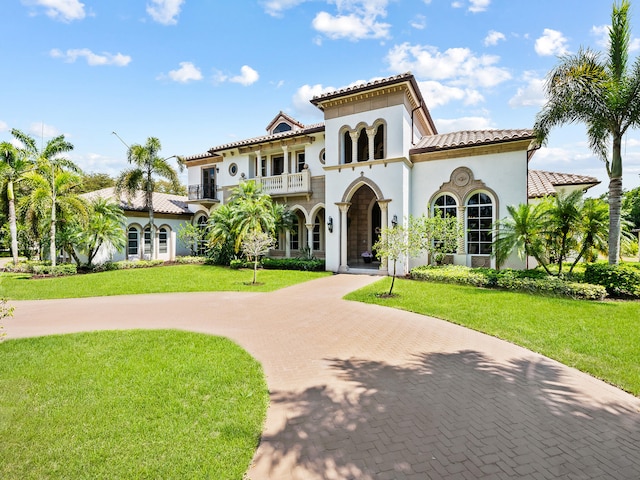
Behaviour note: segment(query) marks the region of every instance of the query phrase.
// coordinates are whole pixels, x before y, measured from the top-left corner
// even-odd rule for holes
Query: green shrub
[[[634,265],[611,265],[604,263],[594,263],[587,266],[585,273],[585,282],[603,286],[611,297],[618,298],[640,298],[640,270]]]
[[[313,271],[325,271],[325,261],[320,259],[310,258],[312,259],[304,258],[275,258],[265,257],[262,261],[263,268],[267,269],[290,270]]]
[[[22,273],[28,273],[36,275],[49,275],[54,276],[73,275],[77,273],[77,265],[65,263],[56,265],[55,267],[52,267],[50,262],[46,261],[28,261],[20,262],[16,265],[10,263],[6,265],[5,270],[9,272]]]
[[[412,269],[411,278],[418,280],[424,280],[443,283],[452,283],[479,287],[503,289],[513,291],[517,291],[541,295],[562,296],[576,299],[595,300],[603,300],[606,296],[606,290],[603,286],[574,282],[569,280],[551,276],[540,270],[502,270],[498,271],[487,268],[479,268],[473,269],[468,267],[456,265],[457,266],[423,266]]]
[[[96,272],[106,271],[121,270],[139,268],[147,268],[161,265],[165,262],[162,260],[137,260],[133,261],[127,260],[115,262],[106,262],[102,264],[95,267],[93,271]]]
[[[246,262],[240,259],[232,259],[229,264],[229,267],[232,269],[239,269],[245,267],[245,264]]]
[[[488,269],[473,269],[459,265],[450,266],[443,267],[433,266],[423,266],[417,267],[411,270],[411,277],[417,280],[424,280],[445,283],[451,283],[476,286],[479,287],[489,287],[492,281],[491,277],[488,273]]]
[[[204,264],[206,259],[205,257],[201,256],[180,256],[176,257],[175,262],[179,264]]]

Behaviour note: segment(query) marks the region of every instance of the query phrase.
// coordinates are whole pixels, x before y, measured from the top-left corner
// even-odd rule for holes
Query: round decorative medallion
[[[238,167],[237,164],[233,163],[229,166],[229,173],[231,176],[235,176],[236,175],[238,171]]]
[[[322,149],[319,155],[319,157],[320,163],[324,165],[325,163],[325,149]]]
[[[462,187],[468,185],[470,181],[470,175],[468,171],[463,169],[461,169],[455,173],[453,180],[455,185],[459,187]]]

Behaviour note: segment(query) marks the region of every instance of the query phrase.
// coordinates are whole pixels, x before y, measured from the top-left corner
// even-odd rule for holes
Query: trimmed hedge
[[[510,270],[504,270],[498,271],[485,268],[472,269],[468,267],[456,265],[443,267],[427,266],[416,267],[411,272],[411,278],[415,279],[445,283],[451,283],[488,288],[492,288],[543,295],[570,297],[574,299],[595,300],[603,300],[607,293],[604,287],[597,285],[567,281],[557,277],[549,276],[542,272],[535,270],[524,271]]]
[[[50,262],[40,261],[23,261],[25,262],[20,262],[16,265],[10,263],[5,266],[5,270],[9,272],[20,273],[29,273],[35,275],[43,275],[58,276],[73,275],[77,273],[77,265],[68,263],[58,264],[55,267],[51,266]]]
[[[640,298],[640,269],[634,265],[610,265],[606,263],[594,263],[587,266],[585,272],[585,281],[598,285],[603,286],[611,297],[618,298]]]
[[[317,259],[287,258],[274,258],[266,257],[262,259],[262,267],[266,269],[291,270],[314,271],[325,271],[325,261]]]
[[[139,268],[147,268],[161,265],[165,262],[162,260],[134,260],[136,261],[122,260],[124,261],[112,262],[106,262],[103,264],[96,266],[93,271],[96,272],[130,269]]]
[[[201,256],[180,256],[176,257],[175,262],[179,264],[205,264],[206,258],[207,257]]]

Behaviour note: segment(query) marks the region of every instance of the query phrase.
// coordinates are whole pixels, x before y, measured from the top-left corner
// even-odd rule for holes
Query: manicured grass
[[[536,296],[520,293],[481,289],[472,287],[397,279],[393,298],[382,298],[379,294],[388,292],[391,279],[385,278],[379,282],[347,295],[347,299],[399,308],[447,320],[512,342],[589,373],[636,395],[640,395],[640,302],[594,302]]]
[[[187,478],[240,479],[248,467],[259,441],[268,403],[268,391],[261,367],[250,355],[229,340],[201,334],[176,331],[134,331],[101,332],[12,340],[0,343],[0,479],[42,479]]]
[[[238,291],[263,292],[275,290],[331,274],[327,272],[317,272],[262,270],[258,272],[257,285],[251,285],[254,271],[245,269],[237,270],[222,267],[202,265],[175,265],[171,266],[124,270],[52,278],[32,279],[30,275],[5,273],[0,275],[0,296],[13,300],[51,299],[56,298],[73,298],[130,294],[181,292],[220,291]]]

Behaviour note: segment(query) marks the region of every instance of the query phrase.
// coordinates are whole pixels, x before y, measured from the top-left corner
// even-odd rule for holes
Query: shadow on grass
[[[464,351],[453,354],[426,354],[417,356],[411,364],[401,366],[356,359],[327,359],[338,377],[352,385],[352,394],[342,395],[328,388],[311,388],[300,394],[274,392],[271,400],[286,407],[288,419],[283,429],[276,434],[262,439],[267,455],[256,460],[268,462],[274,472],[284,460],[293,457],[305,473],[300,478],[378,479],[485,478],[527,477],[536,478],[582,478],[637,479],[640,471],[640,414],[624,405],[597,407],[584,403],[579,393],[563,385],[559,369],[547,361],[536,363],[523,359],[505,366],[494,363],[476,351]]]

